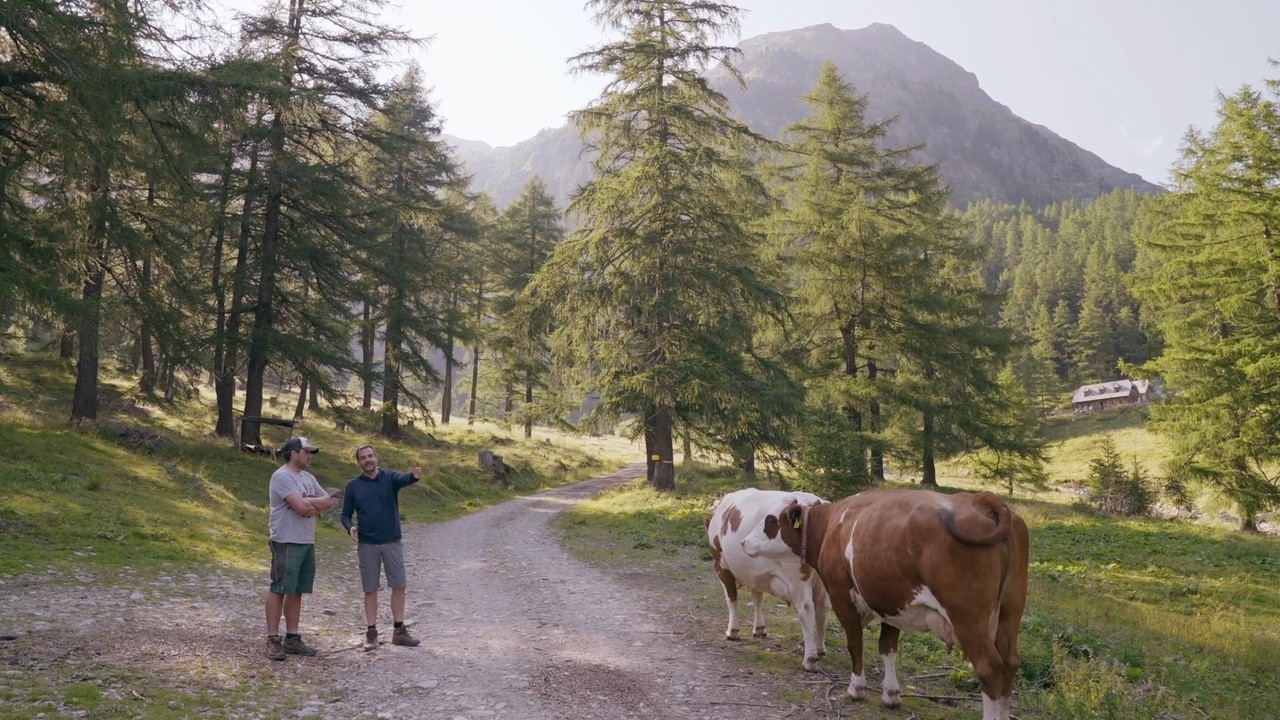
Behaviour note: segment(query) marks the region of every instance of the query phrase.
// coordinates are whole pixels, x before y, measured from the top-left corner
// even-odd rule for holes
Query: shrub
[[[1102,443],[1101,456],[1090,461],[1090,472],[1086,482],[1092,501],[1105,515],[1139,516],[1149,514],[1154,501],[1154,494],[1148,477],[1135,458],[1131,470],[1126,470],[1111,437],[1106,437]]]

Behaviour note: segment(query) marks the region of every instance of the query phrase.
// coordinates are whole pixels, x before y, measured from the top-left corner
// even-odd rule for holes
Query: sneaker
[[[379,634],[376,628],[371,628],[366,630],[364,640],[363,649],[366,651],[376,648]]]
[[[420,645],[420,640],[413,638],[408,631],[408,627],[403,625],[394,629],[392,643],[394,645],[413,647]]]
[[[303,641],[300,635],[292,637],[286,637],[282,644],[284,652],[288,654],[307,656],[315,656],[318,652],[316,649],[306,645]]]
[[[283,646],[280,636],[276,635],[267,637],[266,656],[270,659],[276,661],[282,661],[286,659],[286,652]]]

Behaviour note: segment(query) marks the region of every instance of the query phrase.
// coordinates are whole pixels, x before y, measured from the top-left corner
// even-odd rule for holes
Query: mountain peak
[[[1043,127],[1024,120],[986,94],[974,74],[890,24],[874,23],[857,30],[845,30],[828,23],[775,32],[742,40],[736,64],[746,83],[744,90],[720,68],[708,73],[711,83],[728,98],[733,113],[762,135],[777,138],[786,125],[806,117],[809,111],[803,100],[816,84],[822,63],[832,61],[856,91],[868,97],[868,122],[897,118],[885,142],[888,147],[924,146],[917,159],[936,166],[951,189],[953,204],[961,207],[980,199],[1037,206],[1071,199],[1087,201],[1116,188],[1135,188],[1149,193],[1160,189],[1136,175],[1119,169]],[[489,191],[501,206],[510,200],[533,173],[539,174],[562,203],[576,187],[590,178],[590,159],[580,154],[577,134],[569,127],[545,131],[513,147],[491,149],[459,143],[459,156],[475,178],[477,189]]]

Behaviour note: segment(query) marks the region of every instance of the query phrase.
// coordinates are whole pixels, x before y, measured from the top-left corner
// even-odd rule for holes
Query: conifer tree
[[[1163,355],[1146,364],[1146,370],[1163,378],[1172,394],[1168,401],[1152,408],[1153,426],[1173,440],[1175,453],[1166,473],[1206,481],[1237,505],[1242,529],[1256,530],[1259,514],[1280,504],[1280,481],[1274,468],[1280,453],[1275,438],[1280,435],[1280,289],[1280,107],[1280,81],[1270,81],[1270,97],[1247,87],[1220,99],[1218,124],[1208,133],[1188,133],[1176,177],[1178,185],[1175,197],[1164,201],[1170,219],[1141,245],[1151,256],[1138,290],[1166,340]]]
[[[463,180],[440,135],[439,121],[426,98],[419,70],[414,66],[394,84],[389,98],[375,118],[369,133],[370,152],[366,176],[375,210],[370,220],[376,231],[363,256],[366,292],[384,323],[383,397],[381,435],[395,438],[400,434],[401,399],[425,410],[425,398],[412,390],[406,380],[413,377],[429,388],[438,385],[441,377],[430,361],[431,350],[449,347],[449,338],[460,334],[459,312],[450,303],[459,258],[447,247],[466,228],[461,211],[447,193],[461,187]]]
[[[248,344],[244,416],[261,416],[267,367],[276,364],[307,368],[322,395],[333,394],[333,371],[353,371],[359,366],[345,349],[350,336],[349,307],[360,300],[353,265],[374,227],[363,219],[369,204],[357,172],[370,113],[381,107],[388,95],[388,83],[379,81],[377,74],[393,46],[410,40],[403,32],[379,24],[374,17],[383,4],[375,0],[316,0],[310,3],[291,2],[282,17],[269,10],[243,20],[244,43],[273,64],[278,83],[267,88],[267,112],[263,119],[262,197],[259,206],[260,225],[253,247],[253,322]],[[324,305],[322,312],[299,314],[304,304],[297,301],[303,271],[315,285],[311,302]],[[243,443],[260,443],[259,426],[249,423],[242,434]]]
[[[497,231],[499,266],[496,276],[501,285],[496,288],[493,299],[496,322],[493,346],[501,358],[503,382],[521,388],[521,404],[513,420],[523,424],[525,437],[531,437],[533,422],[551,421],[562,415],[560,405],[549,398],[535,404],[535,390],[544,391],[549,387],[551,364],[547,340],[550,330],[548,313],[534,298],[523,295],[534,275],[545,263],[564,236],[561,214],[541,178],[535,175],[526,184],[519,195],[503,213],[498,222]]]
[[[742,144],[754,139],[748,129],[729,115],[726,98],[711,88],[702,72],[717,61],[731,71],[731,48],[714,43],[723,32],[736,30],[740,11],[728,4],[698,0],[590,0],[599,23],[622,36],[573,58],[576,72],[602,73],[610,78],[600,98],[572,115],[588,146],[596,150],[596,177],[575,196],[570,207],[578,227],[557,249],[534,290],[557,308],[555,341],[562,351],[573,345],[582,350],[580,368],[589,371],[589,385],[600,390],[605,410],[638,413],[654,486],[662,490],[674,488],[673,437],[680,409],[697,413],[711,400],[740,391],[741,353],[751,337],[754,312],[777,300],[777,291],[760,277],[753,262],[759,238],[747,228],[741,199],[764,197]]]

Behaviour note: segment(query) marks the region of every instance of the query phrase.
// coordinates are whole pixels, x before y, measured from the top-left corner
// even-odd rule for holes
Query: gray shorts
[[[404,564],[402,542],[396,542],[382,544],[358,543],[358,558],[363,590],[366,594],[380,590],[380,571],[384,570],[388,588],[404,588],[408,585]]]

